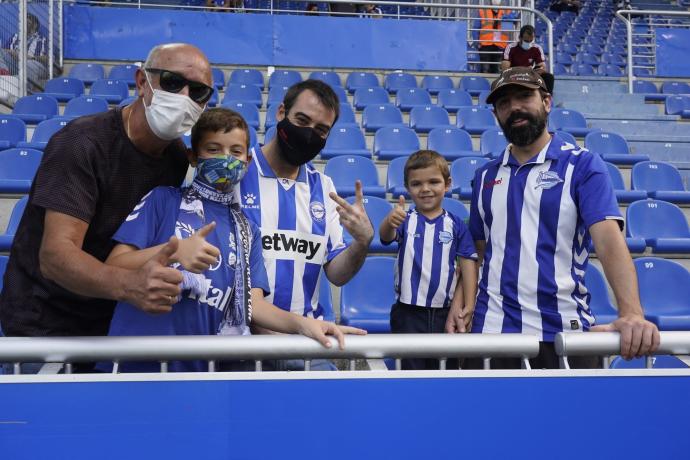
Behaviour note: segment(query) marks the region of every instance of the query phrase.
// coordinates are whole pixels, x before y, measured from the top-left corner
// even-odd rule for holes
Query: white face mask
[[[529,50],[532,45],[533,42],[531,42],[521,41],[521,47],[525,50]]]
[[[145,115],[150,128],[157,137],[163,140],[169,141],[181,137],[184,133],[188,132],[197,121],[202,113],[204,109],[185,95],[167,92],[160,89],[153,89],[148,79],[147,73],[147,82],[152,90],[153,96],[149,107],[144,102]]]

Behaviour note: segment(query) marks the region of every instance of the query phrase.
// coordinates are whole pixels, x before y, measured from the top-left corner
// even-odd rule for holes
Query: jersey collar
[[[268,162],[263,153],[261,146],[257,144],[257,145],[253,147],[253,157],[257,167],[259,174],[265,177],[274,178],[278,178],[274,171],[271,168]],[[297,182],[307,182],[307,176],[306,165],[300,165],[298,175],[296,179]]]
[[[559,158],[558,152],[560,149],[562,142],[561,140],[552,135],[551,140],[546,144],[542,150],[524,164],[522,165],[533,164],[542,164],[547,160],[554,160]],[[504,151],[502,162],[501,161],[502,166],[511,165],[520,166],[519,162],[514,157],[511,152],[512,144],[509,144]]]

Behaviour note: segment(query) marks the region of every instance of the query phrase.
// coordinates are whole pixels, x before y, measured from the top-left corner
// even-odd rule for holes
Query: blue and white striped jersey
[[[411,305],[437,308],[450,307],[457,280],[456,271],[456,262],[458,257],[477,260],[476,250],[467,227],[459,217],[446,211],[431,220],[412,208],[401,226],[396,230],[396,236],[399,246],[395,277],[395,291],[400,302]]]
[[[335,202],[328,197],[329,193],[335,190],[332,180],[309,165],[301,166],[296,180],[276,177],[258,145],[254,150],[253,159],[244,178],[236,190],[243,213],[261,229],[263,254],[271,293],[266,299],[284,310],[310,317],[321,318],[323,314],[318,304],[320,268],[339,254],[347,247],[343,240],[343,230],[340,224]]]
[[[480,279],[472,332],[501,333],[510,332],[536,334],[544,341],[553,341],[556,332],[588,330],[595,322],[588,305],[590,297],[583,281],[588,260],[589,227],[602,220],[613,219],[623,223],[605,164],[597,155],[554,137],[550,143],[530,161],[520,166],[507,147],[503,156],[478,169],[474,178],[469,228],[474,239],[486,241],[486,249],[480,273]]]

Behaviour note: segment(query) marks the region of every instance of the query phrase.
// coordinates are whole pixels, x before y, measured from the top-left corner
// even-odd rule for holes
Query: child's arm
[[[212,222],[200,229],[193,235],[188,238],[180,240],[178,248],[171,258],[171,262],[180,264],[188,271],[195,273],[200,273],[206,270],[215,263],[219,254],[219,250],[205,240],[206,236],[214,230],[216,222]],[[106,260],[106,264],[128,269],[138,269],[160,251],[166,243],[140,250],[134,246],[126,244],[119,244],[115,246]]]
[[[381,222],[379,231],[381,242],[385,242],[390,243],[396,239],[396,230],[404,221],[407,215],[405,211],[405,199],[403,195],[400,194],[398,202],[394,208]]]
[[[477,278],[476,263],[473,259],[460,258],[456,270],[456,274],[458,278],[446,324],[445,329],[447,333],[460,333],[469,332],[476,301],[477,283]]]
[[[251,292],[252,298],[252,323],[274,331],[292,334],[300,334],[315,339],[328,349],[332,346],[326,335],[334,335],[339,343],[340,349],[344,349],[344,334],[366,335],[366,330],[345,326],[338,326],[331,322],[316,320],[285,311],[264,300],[263,290],[259,288],[252,288]]]
[[[455,275],[457,278],[456,285],[450,307],[450,310],[446,322],[445,329],[446,333],[461,333],[466,332],[464,317],[464,309],[465,301],[463,289],[462,276],[460,269],[460,265],[459,262],[456,266],[456,271]]]

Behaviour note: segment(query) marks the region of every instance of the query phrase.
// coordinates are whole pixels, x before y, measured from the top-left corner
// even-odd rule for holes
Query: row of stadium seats
[[[643,257],[634,260],[637,276],[641,300],[647,318],[658,326],[660,330],[690,330],[690,273],[681,265],[673,261],[651,257]],[[341,288],[340,303],[341,323],[365,329],[373,333],[390,333],[389,319],[390,307],[395,301],[395,294],[393,290],[393,274],[395,270],[395,259],[391,257],[377,256],[369,256],[356,276]],[[591,295],[590,305],[599,324],[609,323],[617,317],[617,312],[609,296],[606,281],[597,267],[590,263],[585,274],[585,283]],[[391,274],[388,282],[381,274]]]

